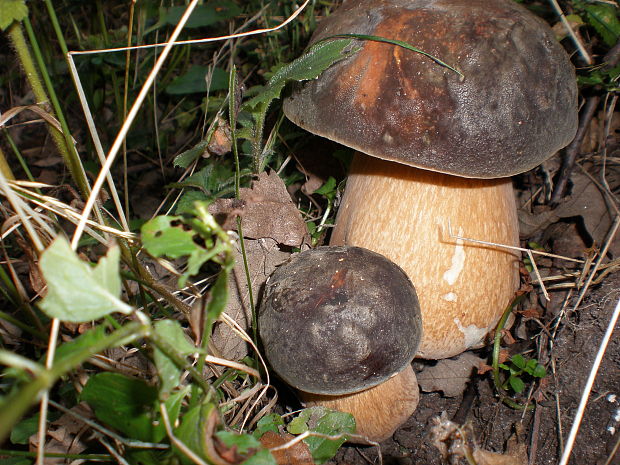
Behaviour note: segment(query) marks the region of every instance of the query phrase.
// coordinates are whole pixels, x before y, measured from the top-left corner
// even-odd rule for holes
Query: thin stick
[[[595,359],[587,381],[576,413],[575,418],[568,437],[566,443],[559,465],[567,465],[585,410],[591,390],[602,360],[620,314],[620,298],[617,303],[602,341]]]
[[[569,23],[560,6],[556,0],[550,0],[550,2],[556,12],[559,16],[567,32],[570,36],[582,57],[588,65],[592,65],[592,59],[587,51],[573,30]]]
[[[91,194],[83,210],[82,216],[74,234],[71,244],[75,250],[84,230],[85,225],[95,203],[104,181],[124,141],[126,136],[159,72],[182,30],[199,0],[192,0],[186,9],[170,37],[157,61],[148,76],[124,122],[110,150],[93,187]],[[67,58],[71,60],[70,53]]]
[[[304,9],[311,0],[305,0],[303,4],[288,17],[285,21],[274,27],[253,30],[248,32],[238,33],[210,38],[186,40],[184,41],[176,41],[174,45],[182,45],[206,43],[227,40],[244,37],[272,32],[276,31],[284,27],[294,20]],[[102,53],[108,53],[124,51],[128,50],[156,48],[165,47],[169,42],[161,43],[127,47],[122,47],[100,50],[78,51],[69,52],[69,55],[84,55]]]

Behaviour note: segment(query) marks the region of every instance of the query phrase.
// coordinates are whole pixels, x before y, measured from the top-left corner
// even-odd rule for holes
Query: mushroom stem
[[[416,408],[419,400],[419,390],[416,377],[412,368],[409,364],[404,370],[386,381],[372,388],[356,393],[338,396],[312,394],[300,391],[300,396],[307,406],[319,405],[343,412],[351,413],[356,420],[357,434],[373,441],[382,441],[392,436],[395,430],[400,426],[412,415]],[[349,442],[360,442],[354,438]]]
[[[449,224],[456,235],[512,246],[518,246],[518,223],[511,179],[470,179],[440,174],[374,158],[358,153],[354,159],[330,245],[353,245],[367,248],[385,255],[401,267],[413,282],[419,296],[424,334],[417,356],[430,359],[446,358],[483,343],[488,332],[493,328],[518,287],[518,255],[508,249],[472,243],[450,237]]]

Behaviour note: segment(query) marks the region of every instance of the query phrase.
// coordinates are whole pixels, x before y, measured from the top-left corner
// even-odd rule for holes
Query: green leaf
[[[23,420],[13,427],[13,430],[11,431],[10,438],[11,443],[15,444],[19,444],[26,445],[29,443],[29,438],[38,431],[39,414],[38,413],[33,416]]]
[[[600,34],[607,46],[612,46],[617,42],[620,35],[620,22],[617,16],[617,6],[598,4],[589,4],[585,6],[588,23]]]
[[[209,326],[218,319],[222,312],[225,308],[228,301],[228,280],[230,272],[224,267],[220,272],[215,282],[210,289],[210,300],[206,307],[207,319],[209,322]],[[205,334],[211,334],[211,328],[207,326]]]
[[[301,81],[305,80],[316,79],[323,71],[336,62],[347,57],[356,52],[358,48],[347,51],[344,50],[353,43],[353,39],[337,39],[328,41],[322,41],[313,45],[301,56],[278,70],[269,81],[260,94],[250,100],[247,104],[250,108],[255,108],[259,107],[266,110],[271,101],[279,97],[282,90],[286,84],[291,81]]]
[[[151,442],[153,429],[151,412],[154,404],[157,399],[157,390],[153,387],[140,380],[127,377],[117,373],[105,372],[91,376],[83,390],[80,396],[81,400],[86,401],[93,409],[98,419],[108,425],[115,428],[131,438]]]
[[[355,420],[351,414],[331,410],[324,407],[311,407],[301,411],[299,415],[288,424],[287,429],[289,433],[298,435],[306,431],[310,431],[328,435],[336,435],[350,433],[354,433],[356,429]],[[314,436],[304,439],[315,461],[320,464],[332,458],[340,447],[346,440],[346,436],[338,440],[332,440]]]
[[[314,192],[318,194],[323,195],[327,198],[329,202],[333,201],[336,195],[336,181],[334,177],[330,176],[326,182]]]
[[[0,29],[5,30],[15,21],[20,22],[28,16],[28,9],[25,3],[25,0],[0,0]]]
[[[508,381],[511,387],[515,393],[522,393],[525,388],[525,384],[520,378],[511,376]]]
[[[284,422],[281,416],[277,414],[273,413],[263,416],[257,423],[256,428],[253,433],[256,438],[260,438],[264,434],[269,431],[276,433],[279,433],[279,426],[283,426]]]
[[[250,455],[243,462],[244,465],[276,465],[276,461],[268,450],[262,448],[262,446],[258,439],[251,435],[247,434],[242,434],[226,431],[220,431],[215,434],[217,437],[227,448],[232,449],[234,448],[237,453],[243,456]]]
[[[182,328],[179,322],[174,320],[162,320],[155,323],[154,327],[154,331],[181,355],[186,356],[198,351],[198,349],[189,341]],[[180,380],[181,368],[177,367],[175,363],[162,352],[156,348],[154,350],[154,359],[161,382],[160,389],[160,396],[165,395],[180,384]]]
[[[175,259],[190,254],[199,247],[193,240],[195,232],[185,230],[180,222],[180,217],[174,216],[158,216],[144,224],[141,229],[143,247],[151,254],[156,257],[166,256]]]
[[[176,424],[180,414],[184,399],[191,392],[191,385],[186,385],[181,389],[171,394],[164,403],[165,408],[167,412],[170,424]],[[160,418],[155,427],[153,433],[153,442],[160,442],[167,436],[164,421]]]
[[[447,68],[462,77],[464,75],[455,68],[438,58],[412,45],[407,42],[395,39],[391,39],[379,36],[360,34],[337,34],[322,40],[329,40],[332,38],[350,38],[362,40],[367,40],[389,44],[402,47],[413,52],[421,54],[431,59],[441,66]]]
[[[185,95],[195,93],[205,93],[207,90],[207,83],[206,78],[210,70],[209,66],[193,65],[182,75],[177,77],[165,88],[165,92],[170,95]],[[218,68],[214,68],[211,78],[209,92],[228,89],[228,73],[222,69]]]
[[[84,352],[84,359],[94,354],[90,349],[106,337],[106,327],[103,325],[99,325],[90,329],[86,332],[71,341],[60,344],[56,350],[54,361],[56,364],[62,361],[66,358],[74,355],[78,352]]]
[[[208,422],[212,415],[218,415],[214,405],[210,403],[205,403],[195,406],[189,410],[183,415],[181,425],[175,429],[175,436],[183,443],[202,458],[207,460],[207,449],[205,444],[207,432]],[[181,451],[178,451],[183,463],[192,464],[193,462],[189,461]]]
[[[237,452],[244,455],[250,453],[253,449],[257,449],[261,447],[261,444],[258,439],[248,434],[241,434],[229,431],[217,431],[215,434],[222,443],[229,448],[235,448]]]
[[[208,195],[201,191],[193,190],[186,190],[181,197],[178,202],[176,208],[175,213],[180,215],[181,214],[188,213],[192,211],[194,207],[194,203],[198,201],[205,202],[212,201],[213,197]]]
[[[275,459],[268,449],[260,449],[251,456],[244,461],[242,465],[278,465]]]
[[[77,323],[95,320],[115,311],[130,313],[133,309],[120,299],[121,284],[119,270],[120,249],[116,246],[110,248],[106,257],[101,258],[97,266],[93,268],[81,260],[71,248],[67,240],[60,236],[42,253],[39,266],[48,286],[48,291],[45,297],[39,304],[42,310],[50,317]]]
[[[197,144],[193,147],[183,152],[175,157],[173,164],[176,167],[180,167],[186,169],[193,162],[197,159],[204,153],[208,146],[208,140],[202,140]]]
[[[525,359],[522,355],[518,354],[516,354],[511,358],[511,362],[518,368],[520,369],[524,369],[526,365],[526,363]]]
[[[547,373],[546,370],[543,365],[538,364],[531,374],[533,376],[537,378],[543,378],[545,377]]]

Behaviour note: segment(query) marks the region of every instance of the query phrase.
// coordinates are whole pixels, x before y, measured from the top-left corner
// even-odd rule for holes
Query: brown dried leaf
[[[427,367],[417,374],[418,383],[424,392],[442,391],[446,397],[456,397],[462,394],[471,376],[473,369],[477,369],[484,360],[478,357],[471,352],[465,352],[455,358],[439,360],[436,365]]]
[[[63,414],[59,419],[51,423],[47,431],[47,436],[45,447],[46,452],[50,453],[67,454],[77,454],[81,453],[87,449],[87,445],[80,439],[84,434],[91,431],[90,427],[75,417],[69,414]],[[81,403],[70,409],[72,411],[86,418],[93,418],[92,412],[85,403]],[[44,460],[46,465],[60,464],[65,462],[63,458],[52,458],[48,457]],[[38,443],[38,435],[34,434],[30,439],[30,449],[33,451],[37,449]]]
[[[302,440],[289,447],[271,452],[275,459],[278,465],[313,465],[314,463],[312,456],[308,447]],[[268,430],[260,439],[261,444],[266,448],[272,448],[280,446],[295,438],[293,435],[286,433],[278,434]]]
[[[251,278],[254,301],[257,306],[260,299],[262,288],[267,279],[279,265],[283,263],[290,257],[289,253],[280,251],[274,239],[262,239],[254,240],[246,239],[244,243],[248,262],[249,272]],[[249,292],[243,264],[243,260],[240,250],[235,250],[235,266],[229,284],[229,299],[225,312],[239,324],[243,330],[249,331],[251,320],[251,311],[249,301]],[[222,357],[233,360],[239,360],[248,354],[247,344],[223,322],[217,322],[211,341]]]
[[[279,244],[295,247],[300,247],[304,244],[310,244],[309,235],[303,218],[291,199],[281,178],[274,172],[269,173],[263,172],[253,184],[251,189],[245,188],[241,189],[240,198],[245,204],[242,215],[242,225],[244,237],[255,239],[266,238],[273,239]],[[231,216],[231,209],[234,205],[230,199],[219,199],[210,206],[209,210],[211,214]]]
[[[519,210],[519,221],[521,234],[526,237],[531,237],[538,231],[544,230],[552,224],[566,218],[581,216],[587,231],[599,246],[603,243],[613,221],[612,213],[608,207],[604,196],[596,185],[592,182],[590,178],[581,172],[575,171],[570,178],[573,184],[571,195],[563,200],[561,204],[554,210],[544,207],[532,213],[523,210]],[[609,250],[616,256],[620,251],[620,240],[616,240]]]
[[[231,129],[229,123],[218,115],[217,126],[208,144],[207,149],[208,154],[223,155],[230,152],[232,148],[232,142]]]

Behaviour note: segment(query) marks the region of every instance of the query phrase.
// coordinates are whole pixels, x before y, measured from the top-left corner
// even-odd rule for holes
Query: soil
[[[470,402],[462,398],[447,398],[438,393],[423,393],[416,413],[388,440],[380,444],[383,464],[411,465],[416,464],[432,465],[446,463],[467,463],[464,458],[453,462],[442,461],[439,451],[433,444],[431,430],[434,420],[444,411],[451,419],[461,406],[467,409],[466,421],[472,424],[476,446],[495,452],[504,452],[509,438],[519,430],[518,439],[527,446],[529,462],[488,462],[493,463],[537,464],[557,464],[561,455],[560,435],[565,441],[572,425],[575,412],[594,359],[620,294],[620,274],[609,275],[604,283],[592,289],[576,312],[565,317],[555,337],[549,356],[553,358],[556,369],[545,377],[537,394],[541,396],[535,410],[524,413],[510,408],[499,401],[492,383],[490,374],[475,376],[470,383],[474,385],[475,396]],[[620,339],[617,325],[598,373],[569,463],[575,465],[620,464],[620,454],[610,455],[620,439]],[[332,462],[339,465],[350,464],[378,463],[377,448],[345,445]],[[537,342],[535,333],[527,342],[534,348]]]

